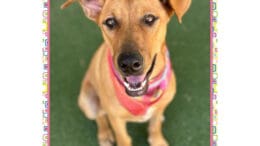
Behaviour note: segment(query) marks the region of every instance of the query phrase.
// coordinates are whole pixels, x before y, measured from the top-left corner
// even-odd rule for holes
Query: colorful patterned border
[[[212,131],[212,135],[211,135],[213,140],[212,142],[212,146],[217,146],[218,134],[217,135],[218,117],[217,119],[218,115],[217,104],[218,104],[217,99],[218,90],[217,89],[217,84],[218,74],[217,70],[218,58],[218,53],[217,40],[218,42],[217,35],[218,31],[217,26],[217,19],[218,15],[217,6],[217,0],[212,0],[211,13],[211,42],[211,52],[212,56],[211,63],[212,67],[211,68],[211,91],[212,89],[211,96],[211,100],[212,104],[211,109],[212,116],[211,125]]]
[[[42,44],[42,61],[43,65],[42,80],[43,87],[42,92],[42,123],[43,127],[42,140],[42,146],[48,146],[49,144],[49,100],[49,47],[50,49],[49,44],[49,12],[50,14],[49,7],[49,1],[47,0],[42,0]]]

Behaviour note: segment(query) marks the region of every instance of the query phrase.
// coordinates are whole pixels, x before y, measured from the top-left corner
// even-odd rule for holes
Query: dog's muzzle
[[[123,84],[128,95],[133,97],[145,95],[147,93],[149,78],[153,70],[156,59],[156,54],[154,57],[151,65],[147,73],[145,75],[143,72],[143,58],[135,54],[123,54],[125,55],[120,55],[118,61],[120,68],[123,73]],[[124,60],[121,62],[119,61]]]

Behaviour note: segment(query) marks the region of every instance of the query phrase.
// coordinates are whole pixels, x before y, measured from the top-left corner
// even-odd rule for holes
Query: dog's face
[[[191,0],[79,0],[80,3],[87,17],[96,22],[99,26],[101,28],[104,39],[110,50],[113,57],[113,62],[123,81],[127,92],[131,96],[140,96],[146,93],[148,86],[149,77],[153,70],[157,54],[164,48],[167,24],[171,16],[172,16],[175,12],[180,22],[183,15],[189,7]]]
[[[169,17],[167,13],[164,9],[159,0],[110,0],[106,2],[100,15],[98,23],[100,25],[105,40],[110,47],[112,51],[113,60],[117,70],[121,75],[122,80],[125,84],[126,91],[129,95],[134,96],[139,96],[145,94],[148,87],[148,80],[153,70],[153,66],[156,58],[156,54],[159,53],[163,45],[165,38],[166,31],[166,27]]]

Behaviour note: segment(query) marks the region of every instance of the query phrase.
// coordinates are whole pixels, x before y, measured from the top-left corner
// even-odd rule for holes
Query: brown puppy
[[[78,101],[79,106],[86,116],[90,119],[96,120],[98,128],[98,137],[100,146],[112,146],[115,139],[118,146],[131,146],[131,140],[127,132],[126,123],[130,121],[135,122],[142,122],[149,121],[149,138],[148,140],[151,146],[167,146],[168,144],[161,131],[164,110],[172,100],[176,91],[175,77],[167,54],[168,53],[165,40],[167,25],[171,16],[175,13],[180,23],[184,14],[190,6],[191,0],[69,0],[62,5],[63,9],[75,1],[79,2],[86,16],[97,23],[102,31],[104,42],[96,52],[92,60],[89,68],[83,81]]]

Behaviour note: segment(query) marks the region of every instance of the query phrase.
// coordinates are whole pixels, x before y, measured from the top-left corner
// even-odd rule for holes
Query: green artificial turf
[[[79,93],[81,82],[94,52],[102,42],[102,37],[99,29],[96,24],[86,18],[78,4],[74,4],[64,10],[60,10],[60,5],[66,0],[51,0],[51,39],[50,43],[51,49],[51,70],[50,103],[51,111],[50,115],[51,121],[51,125],[50,136],[51,146],[98,146],[96,135],[97,130],[95,122],[86,119],[77,106],[77,98]],[[171,146],[209,146],[209,134],[209,98],[209,39],[209,1],[205,0],[193,0],[191,7],[183,19],[183,24],[178,24],[176,17],[172,19],[168,27],[167,37],[167,41],[177,78],[177,94],[174,100],[167,109],[165,115],[166,119],[163,127],[163,131]],[[128,130],[133,139],[133,146],[148,146],[147,139],[147,124],[137,124],[129,123]]]

